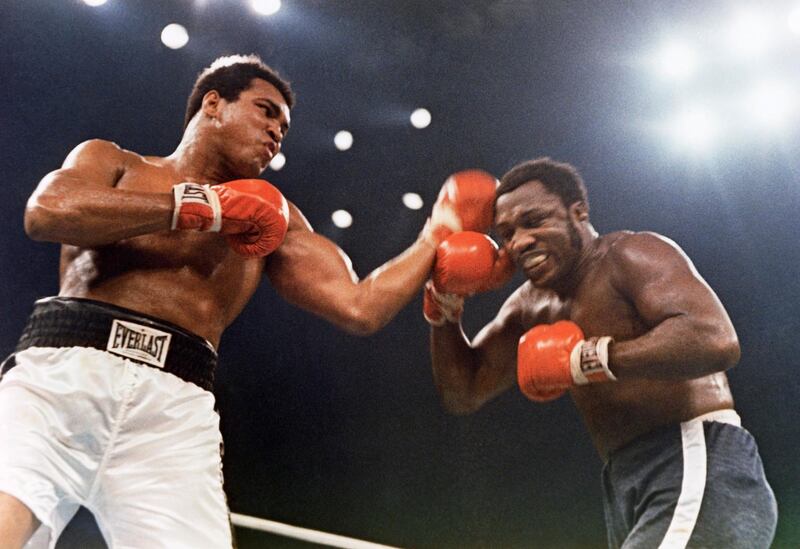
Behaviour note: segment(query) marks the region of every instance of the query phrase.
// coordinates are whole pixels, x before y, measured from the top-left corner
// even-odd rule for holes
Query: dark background
[[[76,0],[0,0],[0,173],[3,192],[0,214],[0,354],[10,353],[34,299],[57,293],[57,245],[28,241],[22,229],[23,205],[42,175],[58,167],[73,145],[96,136],[144,154],[169,155],[180,139],[185,99],[197,73],[219,55],[256,52],[290,79],[298,96],[283,170],[264,174],[303,210],[317,230],[341,245],[362,277],[413,242],[441,183],[452,171],[477,166],[500,175],[520,160],[546,155],[575,164],[588,182],[594,226],[601,232],[621,229],[654,230],[677,240],[721,298],[736,325],[744,349],[741,363],[728,374],[744,425],[755,435],[781,511],[775,547],[800,546],[800,468],[798,464],[798,357],[800,137],[796,118],[782,133],[758,133],[729,102],[761,73],[796,78],[800,67],[800,37],[778,26],[779,47],[758,63],[735,63],[715,41],[733,6],[731,2],[445,1],[288,0],[274,17],[255,16],[243,0],[177,1],[114,0],[93,9]],[[226,489],[232,511],[403,547],[604,547],[605,541],[599,478],[601,464],[569,398],[537,406],[513,389],[468,418],[445,415],[432,385],[425,325],[418,298],[379,334],[366,338],[351,337],[283,302],[266,283],[222,339],[217,391],[225,440]],[[704,154],[677,146],[657,126],[694,92],[722,110],[721,141]],[[691,83],[678,87],[653,76],[645,57],[676,31],[700,44],[709,61]],[[471,335],[491,317],[512,287],[469,301],[465,323]],[[187,47],[173,52],[159,42],[161,28],[172,21],[185,25],[191,37]],[[297,543],[240,529],[240,547],[296,547]],[[421,131],[411,128],[407,114],[420,105],[433,112],[433,125]],[[340,128],[352,130],[356,142],[350,151],[336,152],[331,139]],[[351,229],[336,229],[329,220],[332,210],[346,208],[355,216]],[[410,190],[427,200],[422,211],[406,210],[399,198]],[[754,3],[766,12],[786,15],[793,2]]]

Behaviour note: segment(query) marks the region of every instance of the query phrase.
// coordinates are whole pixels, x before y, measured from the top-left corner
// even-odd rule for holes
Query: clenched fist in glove
[[[246,257],[263,257],[273,252],[282,242],[288,229],[289,213],[288,203],[280,192],[272,185],[262,179],[243,179],[213,186],[187,182],[173,186],[174,208],[171,226],[173,230],[193,230],[219,232],[224,235],[233,250]]]
[[[431,280],[426,285],[423,304],[423,312],[427,321],[434,326],[442,326],[445,322],[458,323],[463,308],[464,296],[493,289],[507,282],[513,273],[513,266],[506,252],[499,249],[491,238],[481,233],[465,231],[455,233],[444,239],[437,248],[437,253]]]
[[[506,251],[498,249],[497,244],[487,235],[471,231],[456,232],[444,239],[438,247],[432,275],[432,280],[437,291],[465,296],[497,288],[507,282],[513,273],[513,265]]]
[[[443,185],[432,210],[430,224],[431,239],[436,245],[453,232],[466,231],[486,231],[492,226],[495,194],[498,183],[496,178],[485,171],[475,169],[458,172],[450,176]]]
[[[572,321],[563,320],[552,324],[544,324],[535,326],[520,338],[518,347],[517,370],[519,386],[524,394],[533,401],[547,401],[557,398],[574,385],[617,380],[608,366],[608,347],[612,341],[611,337],[590,338],[586,341],[580,327]]]

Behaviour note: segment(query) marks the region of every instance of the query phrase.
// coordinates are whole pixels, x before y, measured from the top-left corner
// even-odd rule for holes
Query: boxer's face
[[[514,262],[537,287],[549,287],[573,270],[581,254],[582,242],[577,225],[577,204],[565,209],[559,196],[550,192],[538,181],[530,181],[499,197],[496,204],[495,229]]]
[[[228,102],[221,98],[217,120],[217,125],[221,132],[221,140],[222,154],[231,171],[239,177],[256,177],[268,166],[271,160],[280,150],[282,142],[289,128],[290,120],[290,110],[284,98],[273,85],[261,79],[255,78],[251,83],[250,87],[242,91],[236,101]]]

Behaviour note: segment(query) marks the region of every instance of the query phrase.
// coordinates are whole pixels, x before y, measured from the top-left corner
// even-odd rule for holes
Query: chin
[[[267,167],[262,168],[260,165],[250,165],[245,167],[243,166],[241,170],[239,170],[239,177],[243,179],[250,179],[257,178]]]
[[[544,277],[538,276],[533,276],[526,273],[526,277],[535,287],[540,288],[545,288],[549,287],[550,278],[546,276]]]
[[[527,277],[535,287],[543,289],[552,289],[557,281],[558,279],[558,272],[549,271],[542,275],[536,276],[526,275]]]
[[[552,290],[553,288],[551,285],[546,282],[537,281],[530,279],[529,279],[534,287],[541,290]]]

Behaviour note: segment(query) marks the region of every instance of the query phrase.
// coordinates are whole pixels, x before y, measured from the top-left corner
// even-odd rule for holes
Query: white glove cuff
[[[458,324],[463,312],[465,298],[460,295],[436,291],[434,284],[429,281],[431,297],[438,308],[442,315],[442,319],[440,323],[436,324],[430,321],[428,322],[435,326],[442,326],[446,322]]]
[[[209,184],[202,185],[195,183],[186,182],[173,186],[174,207],[171,224],[171,229],[175,230],[178,225],[181,208],[187,204],[199,204],[209,208],[213,219],[211,225],[206,230],[212,232],[220,232],[222,223],[222,210],[219,198],[216,192],[212,190]]]
[[[608,367],[608,348],[613,339],[607,335],[599,338],[592,338],[579,342],[573,349],[570,356],[570,366],[572,377],[576,385],[584,385],[592,382],[609,381],[616,381],[617,379]]]

